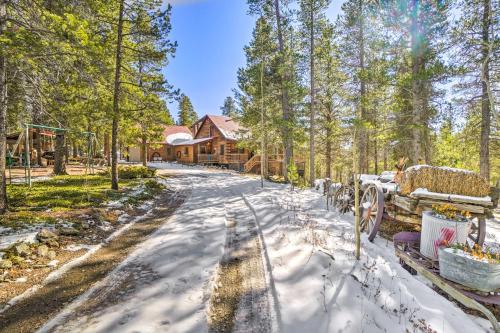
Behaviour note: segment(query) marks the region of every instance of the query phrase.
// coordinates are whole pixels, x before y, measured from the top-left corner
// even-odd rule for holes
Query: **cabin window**
[[[188,147],[185,147],[184,150],[184,155],[187,156],[189,155]]]
[[[167,148],[167,155],[170,156],[171,156],[171,148]]]
[[[225,149],[225,147],[222,143],[222,145],[220,145],[220,155],[224,155]]]
[[[206,150],[206,146],[200,146],[200,154],[206,154],[207,153]]]
[[[213,127],[211,124],[209,127],[209,137],[212,137],[213,135]]]

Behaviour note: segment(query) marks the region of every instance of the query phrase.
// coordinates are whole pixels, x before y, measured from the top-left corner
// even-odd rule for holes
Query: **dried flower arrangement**
[[[485,261],[496,264],[500,264],[500,253],[496,252],[491,249],[487,247],[483,249],[482,247],[477,244],[471,247],[468,243],[462,244],[457,244],[459,243],[450,245],[446,244],[444,246],[453,250],[453,253],[457,253],[461,251],[468,256],[480,261]]]
[[[460,210],[450,204],[442,204],[438,205],[432,205],[432,212],[436,217],[455,221],[460,222],[468,222],[471,217],[471,213],[467,211]]]

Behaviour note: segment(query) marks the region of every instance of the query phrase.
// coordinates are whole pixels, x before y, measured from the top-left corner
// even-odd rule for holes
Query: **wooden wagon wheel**
[[[339,213],[344,214],[351,211],[354,206],[354,190],[351,186],[347,185],[342,185],[336,192],[334,198],[333,206],[336,208]]]
[[[362,196],[360,203],[360,229],[368,234],[368,239],[372,242],[378,231],[383,216],[384,210],[384,198],[383,191],[378,185],[372,184],[365,190]]]
[[[470,231],[469,232],[468,238],[480,246],[482,246],[484,242],[486,234],[485,229],[486,231],[486,222],[484,217],[478,217],[477,219],[473,219]]]

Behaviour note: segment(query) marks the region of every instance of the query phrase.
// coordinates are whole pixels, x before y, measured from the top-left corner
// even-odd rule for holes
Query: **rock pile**
[[[36,236],[37,243],[28,243],[24,242],[15,244],[5,250],[3,255],[0,260],[0,282],[7,280],[7,271],[18,265],[20,268],[28,267],[34,263],[42,261],[42,263],[47,260],[53,261],[56,256],[55,248],[60,247],[58,242],[59,236],[53,232],[47,229],[42,229]]]

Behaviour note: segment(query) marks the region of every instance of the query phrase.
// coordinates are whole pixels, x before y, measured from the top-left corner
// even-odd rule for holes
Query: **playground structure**
[[[48,164],[55,159],[55,148],[54,137],[70,132],[71,130],[63,128],[32,124],[24,124],[24,129],[17,134],[7,136],[11,139],[11,143],[8,142],[7,157],[7,164],[10,181],[12,178],[12,167],[18,166],[24,168],[24,173],[25,181],[31,188],[32,182],[32,164],[33,154],[38,157],[37,150],[33,149],[34,145],[33,140],[35,133],[38,135],[37,140],[40,145],[39,150],[44,151],[42,157],[46,159]],[[91,132],[87,132],[71,131],[81,135],[85,136],[87,142],[86,146],[85,159],[80,160],[85,166],[85,174],[89,173],[91,174],[95,172],[95,168],[94,158],[98,142],[95,133]]]

